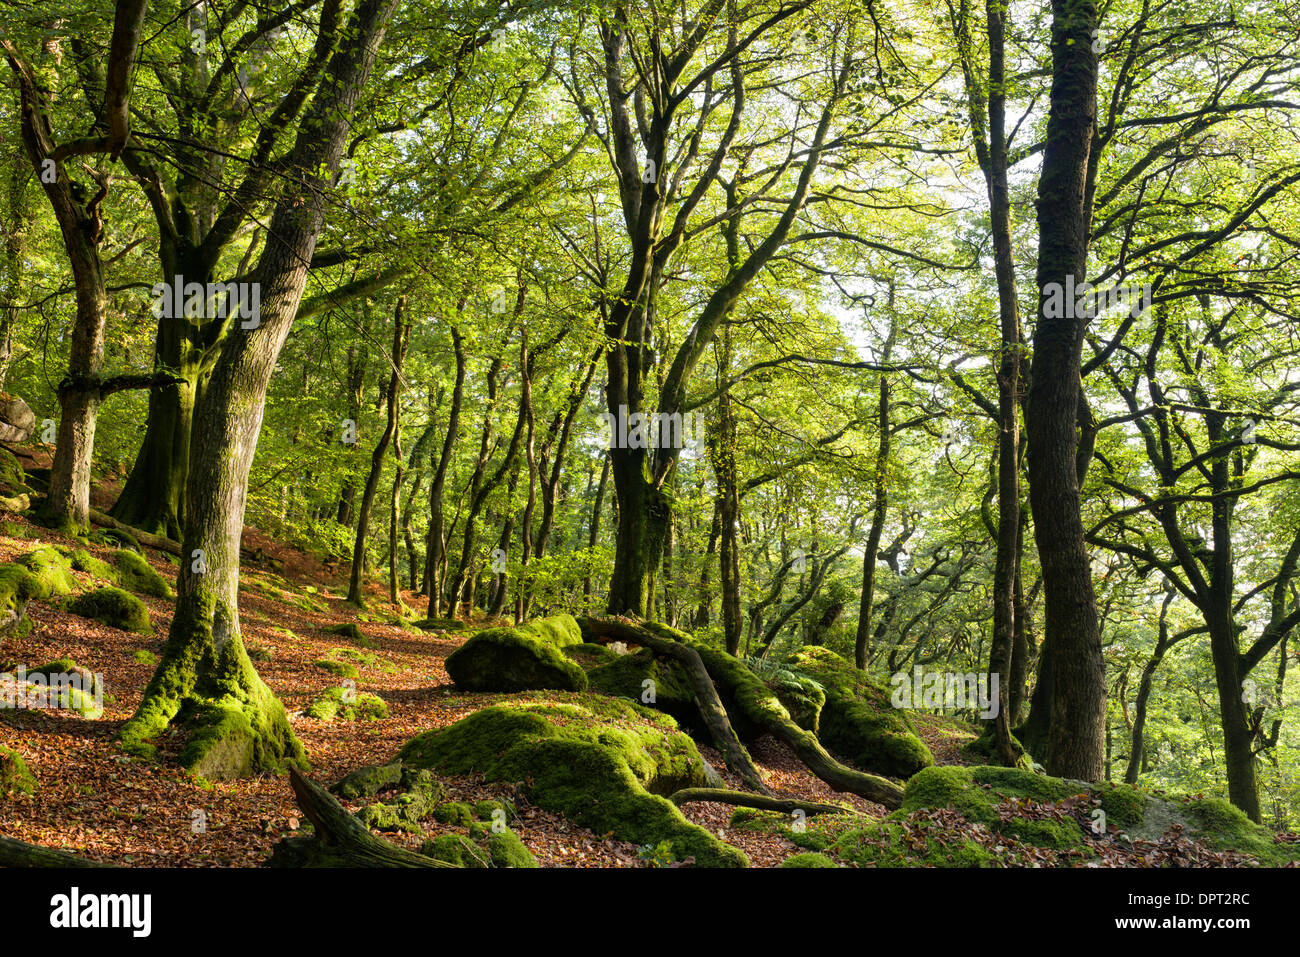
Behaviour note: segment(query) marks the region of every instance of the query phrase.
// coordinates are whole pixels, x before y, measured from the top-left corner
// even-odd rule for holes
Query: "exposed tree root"
[[[827,814],[859,813],[850,809],[825,803],[782,798],[725,789],[701,788],[687,788],[676,792],[668,799],[675,805],[697,802],[707,802],[791,813],[800,809],[808,816]]]
[[[690,680],[698,708],[715,744],[723,753],[728,767],[742,778],[747,787],[764,794],[770,793],[759,770],[736,734],[703,660],[693,647],[652,633],[624,619],[599,617],[584,619],[581,624],[591,636],[604,640],[623,640],[647,647],[658,654],[670,657],[682,664]]]
[[[748,719],[789,746],[811,771],[837,791],[853,793],[891,809],[897,809],[902,803],[903,788],[887,779],[855,770],[836,761],[821,745],[816,736],[797,725],[775,695],[739,660],[725,653],[699,644],[683,633],[658,623],[616,618],[591,618],[583,620],[585,629],[596,635],[610,636],[669,654],[668,647],[679,646],[695,649],[705,667],[714,700],[720,701],[716,686],[721,685]]]

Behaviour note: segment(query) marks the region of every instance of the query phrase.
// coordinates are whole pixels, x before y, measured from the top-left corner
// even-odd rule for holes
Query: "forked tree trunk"
[[[180,760],[187,769],[213,780],[284,768],[287,762],[305,763],[305,752],[290,728],[284,708],[258,676],[243,646],[238,609],[239,550],[250,469],[262,420],[267,386],[299,305],[323,219],[327,191],[339,164],[355,102],[370,73],[396,0],[361,0],[350,16],[344,40],[331,57],[323,80],[304,116],[296,145],[284,165],[286,186],[271,216],[270,240],[250,278],[261,285],[259,325],[227,338],[196,413],[194,447],[186,494],[192,507],[187,517],[175,611],[163,657],[136,713],[119,732],[124,748],[138,754],[156,754],[153,740],[174,722],[189,735]]]

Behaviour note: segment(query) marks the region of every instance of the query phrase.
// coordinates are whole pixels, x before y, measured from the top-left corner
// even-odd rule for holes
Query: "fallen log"
[[[619,639],[653,648],[676,644],[695,649],[702,660],[711,684],[721,684],[746,718],[789,746],[809,770],[837,791],[856,794],[892,810],[901,806],[904,792],[902,787],[885,778],[855,770],[838,762],[824,749],[815,735],[798,726],[773,692],[741,662],[728,654],[693,642],[689,636],[656,622],[638,622],[615,618],[592,618],[586,620],[592,633],[612,632]]]
[[[673,793],[668,799],[676,806],[688,803],[707,802],[790,813],[802,810],[805,815],[859,813],[851,809],[825,803],[772,797],[772,796],[725,789],[703,788],[686,788]]]
[[[606,640],[623,640],[647,647],[658,654],[670,657],[682,664],[690,680],[698,708],[715,744],[723,753],[727,766],[741,777],[746,786],[765,795],[770,792],[759,771],[732,726],[706,666],[696,649],[674,640],[656,635],[623,619],[594,617],[581,620],[584,632]]]
[[[299,806],[314,828],[313,836],[284,839],[277,843],[266,865],[272,867],[294,867],[431,868],[456,866],[396,846],[373,835],[323,788],[306,778],[295,768],[290,768],[289,780]]]
[[[181,553],[181,545],[177,542],[167,538],[149,533],[122,522],[105,513],[95,509],[90,509],[89,516],[91,522],[102,527],[111,528],[131,536],[141,544],[179,557]]]
[[[0,837],[0,866],[14,868],[108,868],[116,865],[89,860],[70,853],[23,842],[12,838]]]

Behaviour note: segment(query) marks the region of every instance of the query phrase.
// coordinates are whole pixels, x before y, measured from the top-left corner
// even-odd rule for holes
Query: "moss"
[[[110,586],[96,589],[76,597],[68,606],[68,610],[82,617],[89,618],[119,629],[146,635],[153,634],[149,611],[142,601],[130,592]]]
[[[31,794],[36,791],[37,783],[20,754],[16,751],[0,745],[0,796],[5,796],[15,792],[20,793]]]
[[[473,809],[465,802],[447,802],[436,807],[433,811],[433,818],[441,823],[463,826],[469,826],[474,820]]]
[[[401,672],[401,667],[368,651],[346,648],[334,648],[329,650],[329,656],[335,660],[350,662],[364,668],[390,674]]]
[[[932,754],[916,733],[905,712],[892,706],[888,691],[842,657],[822,646],[807,646],[798,650],[787,659],[791,668],[813,679],[825,690],[826,700],[821,712],[817,736],[831,753],[870,772],[904,778],[934,764]]]
[[[13,539],[27,540],[34,537],[34,533],[26,526],[10,521],[0,522],[0,536]]]
[[[476,818],[483,821],[490,821],[496,811],[502,811],[508,819],[513,817],[515,813],[513,805],[509,802],[497,800],[484,800],[474,803],[473,808],[473,813]]]
[[[672,715],[681,725],[697,728],[704,727],[687,674],[678,662],[656,657],[650,649],[643,648],[631,654],[615,655],[606,663],[598,665],[587,672],[589,689],[607,695],[626,698]],[[653,681],[654,701],[647,701],[647,681]]]
[[[460,631],[468,628],[468,624],[455,619],[445,619],[431,618],[413,622],[414,627],[424,631]]]
[[[850,829],[838,837],[828,848],[835,857],[858,865],[887,868],[902,867],[973,868],[990,866],[996,862],[990,851],[962,834],[935,825],[931,822],[904,822],[889,818],[862,828]]]
[[[587,676],[583,669],[562,654],[563,647],[582,643],[575,623],[571,632],[564,623],[549,625],[555,619],[544,619],[520,628],[497,628],[480,631],[448,656],[445,663],[446,670],[460,689],[477,692],[514,692],[543,689],[582,691],[588,687]],[[572,615],[555,616],[573,622]]]
[[[326,629],[329,633],[343,636],[351,639],[364,648],[376,648],[377,644],[366,636],[355,622],[345,622],[330,627]]]
[[[538,864],[532,854],[513,831],[506,830],[488,834],[485,840],[489,858],[494,868],[537,868]]]
[[[256,673],[237,631],[226,632],[218,643],[213,628],[226,625],[230,613],[211,592],[201,591],[190,601],[178,607],[163,654],[134,716],[119,729],[118,742],[125,752],[150,759],[157,756],[156,740],[171,727],[183,733],[185,743],[179,759],[186,770],[211,780],[221,780],[257,772],[282,773],[288,766],[309,767],[304,749],[290,727],[285,708]]]
[[[26,618],[27,605],[33,599],[41,595],[43,587],[39,579],[24,567],[16,564],[0,563],[0,635],[16,636],[21,631],[30,631],[30,620]]]
[[[274,656],[273,650],[254,646],[249,646],[247,652],[249,659],[254,662],[264,662],[272,660]]]
[[[158,656],[151,651],[144,649],[138,649],[132,653],[133,660],[138,663],[152,666],[158,663]]]
[[[393,762],[386,765],[368,766],[355,769],[331,787],[331,791],[343,798],[350,799],[373,795],[386,788],[397,785],[402,779],[402,762]]]
[[[88,574],[94,578],[114,584],[119,582],[118,574],[111,566],[95,557],[84,549],[61,549],[62,553],[69,558],[72,569]]]
[[[356,666],[350,663],[328,659],[318,659],[313,663],[316,667],[340,678],[356,679],[360,677],[360,673]]]
[[[616,652],[601,644],[585,642],[579,644],[565,646],[562,650],[566,657],[588,670],[602,664],[617,660],[620,656]]]
[[[169,582],[158,572],[137,552],[127,549],[118,549],[110,554],[109,559],[117,570],[119,585],[130,591],[161,598],[175,598],[175,593]]]
[[[71,595],[78,586],[69,562],[54,546],[46,546],[28,553],[18,558],[17,563],[29,570],[39,583],[39,591],[34,597],[44,600],[54,595]]]
[[[815,852],[804,852],[792,856],[786,859],[781,863],[780,867],[785,868],[834,868],[839,866],[832,859],[823,854]]]
[[[538,639],[555,648],[560,648],[583,643],[581,631],[576,619],[571,614],[563,613],[545,618],[531,620],[518,625],[516,630]]]
[[[54,676],[65,676],[78,675],[81,687],[90,695],[102,694],[103,690],[98,677],[89,669],[68,658],[61,658],[35,668],[25,670],[29,678],[34,675],[41,675],[47,678]]]
[[[425,733],[411,740],[401,751],[402,761],[454,774],[478,772],[493,780],[524,783],[532,803],[563,814],[594,831],[641,844],[670,840],[678,859],[693,857],[701,866],[745,866],[747,858],[703,829],[686,821],[679,810],[661,795],[688,786],[701,786],[709,779],[694,743],[666,716],[621,700],[589,695],[552,695],[537,699],[493,706],[479,711],[449,727]]]
[[[465,835],[443,835],[423,843],[419,849],[419,853],[443,862],[466,868],[487,868],[491,862],[490,854]]]
[[[0,448],[0,492],[11,494],[33,491],[27,483],[27,476],[20,462],[14,454],[7,449]]]
[[[336,718],[347,721],[362,720],[377,720],[389,717],[387,704],[376,695],[338,687],[327,689],[303,712],[306,716],[323,721],[331,721]]]
[[[1280,866],[1300,859],[1300,846],[1279,844],[1270,830],[1253,822],[1239,809],[1227,801],[1219,798],[1188,799],[1185,810],[1191,824],[1191,835],[1215,850],[1235,850],[1250,854],[1266,864]]]
[[[1148,800],[1146,795],[1129,786],[1100,783],[1093,786],[1100,799],[1100,806],[1106,815],[1107,823],[1123,829],[1137,826],[1143,819]]]
[[[130,549],[137,552],[142,552],[140,544],[132,534],[123,530],[115,528],[97,529],[86,537],[88,542],[109,547]]]

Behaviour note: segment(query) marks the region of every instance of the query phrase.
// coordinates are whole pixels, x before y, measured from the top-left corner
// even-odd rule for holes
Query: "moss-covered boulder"
[[[442,803],[446,796],[446,787],[434,778],[429,771],[398,765],[401,769],[397,793],[387,796],[383,802],[373,804],[359,810],[356,816],[366,827],[373,830],[418,832],[418,822],[448,805]],[[464,808],[463,823],[467,824],[471,821],[468,805],[460,805]]]
[[[90,575],[94,578],[114,584],[119,584],[119,575],[116,569],[92,555],[86,549],[60,549],[68,558],[73,569]]]
[[[381,790],[398,785],[402,779],[402,763],[398,761],[384,765],[366,766],[354,770],[333,785],[330,790],[341,797],[349,799],[373,795]]]
[[[0,745],[0,796],[6,796],[13,793],[22,793],[31,794],[35,792],[37,783],[20,754],[16,751]]]
[[[605,645],[588,642],[583,642],[578,644],[565,646],[562,650],[566,657],[578,664],[588,671],[597,666],[614,661],[620,657],[617,653]]]
[[[21,464],[15,455],[6,449],[0,447],[0,494],[12,496],[33,491],[27,483],[27,477]]]
[[[689,821],[663,796],[687,786],[704,786],[708,779],[703,761],[691,739],[679,731],[670,717],[619,699],[590,695],[551,695],[485,708],[444,729],[427,732],[411,740],[401,751],[402,762],[453,774],[478,772],[493,780],[523,783],[533,804],[564,814],[594,832],[641,844],[670,841],[679,861],[691,856],[701,866],[745,866],[745,855]]]
[[[25,615],[28,603],[42,594],[42,584],[27,568],[17,564],[3,563],[0,567],[0,637],[21,637],[31,630],[31,622]]]
[[[1123,834],[1125,841],[1161,841],[1175,826],[1188,837],[1215,851],[1234,851],[1253,856],[1264,864],[1276,866],[1300,859],[1300,847],[1278,842],[1271,831],[1250,821],[1241,811],[1220,798],[1167,798],[1148,795],[1126,785],[1072,781],[1009,768],[977,767],[931,767],[917,774],[907,784],[903,806],[888,819],[897,823],[914,812],[938,808],[954,808],[965,818],[1022,843],[1058,851],[1084,847],[1088,834]],[[1055,813],[1034,818],[1007,812],[1022,802],[1049,804],[1072,813]]]
[[[496,628],[480,631],[447,657],[445,667],[458,688],[473,692],[515,692],[546,689],[569,691],[584,691],[588,684],[586,672],[562,653],[565,647],[583,643],[575,618],[566,614],[535,621],[513,628]]]
[[[138,597],[123,589],[107,586],[79,595],[69,603],[68,610],[75,614],[124,630],[146,635],[154,634],[148,609]]]
[[[839,655],[822,646],[805,646],[787,658],[789,667],[815,680],[825,690],[825,703],[821,710],[817,734],[824,746],[834,755],[869,771],[895,777],[906,778],[935,763],[929,749],[917,735],[905,712],[892,706],[888,690]]]
[[[378,720],[388,717],[388,707],[382,698],[370,693],[358,692],[351,688],[333,687],[321,694],[303,713],[308,717],[322,721],[331,721],[336,719],[348,721],[363,720]]]
[[[781,863],[780,867],[785,868],[834,868],[839,866],[829,857],[824,854],[816,852],[803,852],[787,858]]]
[[[103,686],[97,674],[65,657],[31,669],[20,668],[0,679],[12,687],[14,696],[22,695],[26,700],[26,707],[74,711],[82,717],[96,719],[102,715]]]
[[[426,842],[420,847],[419,852],[440,861],[467,868],[537,868],[538,864],[532,854],[514,832],[507,830],[496,832],[472,831],[469,836],[457,834],[443,835]]]
[[[627,698],[675,717],[679,724],[692,729],[704,729],[704,725],[686,672],[677,661],[656,657],[650,649],[642,648],[633,653],[621,655],[614,654],[611,660],[591,668],[587,673],[589,690],[610,696]]]
[[[161,598],[174,598],[175,594],[171,584],[138,553],[128,549],[118,549],[110,554],[110,561],[118,572],[118,584],[129,591]]]
[[[34,596],[43,600],[53,596],[71,595],[78,585],[72,573],[72,567],[68,559],[55,546],[44,546],[17,558],[17,563],[27,569],[39,581],[39,593]]]

